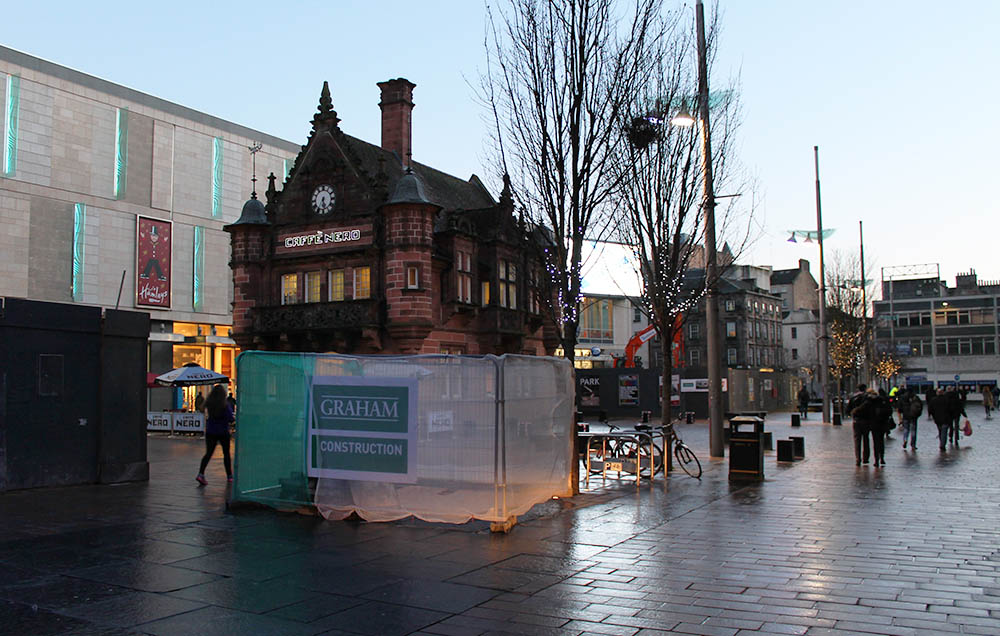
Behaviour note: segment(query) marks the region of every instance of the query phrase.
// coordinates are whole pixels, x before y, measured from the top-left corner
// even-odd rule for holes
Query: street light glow
[[[696,121],[688,111],[685,104],[683,104],[678,112],[669,122],[673,125],[683,127],[691,127]]]

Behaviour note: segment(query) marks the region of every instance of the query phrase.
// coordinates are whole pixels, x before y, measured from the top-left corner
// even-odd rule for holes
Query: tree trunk
[[[661,421],[664,426],[670,425],[672,417],[671,399],[672,395],[672,369],[673,355],[672,346],[674,330],[672,326],[664,329],[661,334],[662,378],[663,389],[661,393]],[[664,443],[665,476],[672,468],[672,440],[668,437]]]

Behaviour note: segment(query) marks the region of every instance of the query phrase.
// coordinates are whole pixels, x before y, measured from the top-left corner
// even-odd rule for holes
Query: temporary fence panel
[[[482,357],[437,355],[400,357],[244,352],[237,361],[241,387],[239,394],[235,501],[254,501],[281,508],[314,505],[326,518],[343,518],[354,512],[366,520],[383,521],[412,515],[428,521],[463,522],[473,518],[500,521],[528,510],[535,503],[570,491],[573,386],[571,366],[560,359],[525,356]],[[504,400],[506,385],[517,395]]]

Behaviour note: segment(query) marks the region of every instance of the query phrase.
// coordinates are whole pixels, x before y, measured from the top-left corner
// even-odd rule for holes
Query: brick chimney
[[[806,272],[810,272],[810,262],[805,259],[799,259],[799,267],[800,271]]]
[[[412,138],[411,133],[412,111],[414,104],[412,100],[412,92],[415,85],[404,78],[399,78],[378,83],[381,93],[380,107],[382,112],[382,124],[381,147],[386,150],[394,152],[398,155],[403,166],[411,166]]]

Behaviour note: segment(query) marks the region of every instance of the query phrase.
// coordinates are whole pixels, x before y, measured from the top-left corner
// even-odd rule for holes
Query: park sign
[[[337,376],[314,376],[309,395],[309,433],[307,437],[306,460],[308,476],[339,479],[401,483],[416,483],[417,380],[412,378]]]

